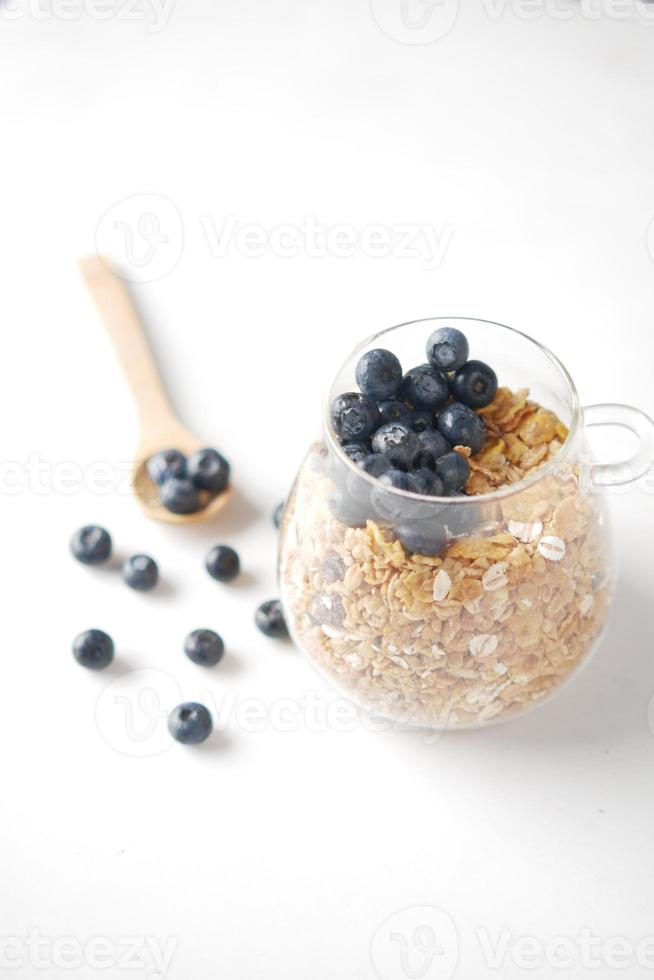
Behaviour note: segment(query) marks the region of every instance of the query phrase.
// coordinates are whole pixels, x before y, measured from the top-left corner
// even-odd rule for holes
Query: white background
[[[275,533],[270,520],[319,424],[320,394],[353,344],[377,328],[421,316],[458,314],[498,320],[525,330],[555,350],[571,370],[584,402],[626,400],[652,413],[654,262],[646,241],[654,210],[652,106],[654,11],[634,3],[500,7],[469,0],[446,35],[422,44],[453,10],[450,0],[420,27],[402,27],[399,0],[174,0],[161,23],[149,7],[85,7],[19,6],[12,0],[0,21],[2,172],[0,250],[2,457],[25,474],[21,493],[2,491],[0,936],[23,942],[31,929],[46,937],[176,940],[170,980],[306,980],[561,976],[551,951],[525,971],[512,944],[518,937],[626,937],[628,947],[653,934],[654,740],[646,715],[652,690],[652,499],[643,488],[612,496],[621,577],[610,629],[593,663],[559,699],[519,723],[431,742],[416,733],[372,732],[361,724],[315,724],[300,707],[295,725],[249,725],[237,712],[243,702],[272,706],[326,691],[300,653],[259,636],[251,621],[256,604],[275,593]],[[214,526],[183,530],[148,524],[128,495],[62,487],[60,464],[126,463],[136,440],[136,418],[113,354],[75,269],[78,255],[126,240],[105,230],[153,209],[134,196],[155,194],[165,243],[133,287],[172,399],[184,421],[233,460],[237,498]],[[209,245],[229,217],[267,230],[305,220],[355,229],[424,224],[451,236],[438,268],[426,268],[428,256],[370,255],[360,239],[351,256],[265,253],[258,258],[232,242],[222,258]],[[128,738],[124,703],[105,691],[112,681],[144,727],[152,704],[135,701],[141,687],[152,688],[165,707],[179,695],[235,706],[211,743],[196,751],[169,744],[160,724],[151,739]],[[90,520],[111,528],[118,552],[149,551],[160,561],[165,585],[151,597],[130,593],[115,570],[88,571],[66,552],[71,531]],[[92,625],[107,629],[118,643],[117,664],[102,676],[80,670],[68,652],[75,633]],[[229,652],[216,672],[201,672],[180,653],[185,633],[202,625],[222,632]],[[151,968],[66,969],[51,951],[45,974],[15,942],[5,958],[22,956],[12,976],[153,977]],[[205,551],[220,540],[238,547],[246,573],[239,584],[221,588],[201,568]],[[412,929],[432,915],[446,951],[426,969]],[[485,960],[478,930],[509,942],[500,971]],[[624,975],[601,950],[598,970],[575,966],[574,977]],[[45,486],[30,479],[23,466],[33,453],[47,471]],[[390,932],[404,936],[413,959],[407,973]],[[148,252],[132,225],[137,263]],[[631,957],[630,979],[650,974]]]

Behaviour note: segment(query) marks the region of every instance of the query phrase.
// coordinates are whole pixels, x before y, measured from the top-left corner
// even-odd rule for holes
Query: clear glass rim
[[[551,350],[524,332],[500,323],[476,317],[452,316],[420,318],[391,326],[371,335],[358,344],[342,364],[337,373],[344,371],[352,360],[377,340],[397,330],[421,323],[459,322],[469,322],[493,326],[522,339],[533,347],[551,363],[567,386],[572,414],[567,437],[557,454],[544,465],[518,482],[507,485],[489,493],[451,497],[427,496],[400,489],[385,487],[386,492],[402,499],[421,502],[434,501],[444,506],[465,506],[498,501],[512,496],[539,482],[556,469],[568,455],[575,440],[581,419],[581,411],[577,389],[567,368]],[[323,425],[327,442],[334,453],[353,473],[373,486],[378,486],[378,481],[360,468],[343,451],[332,432],[330,414],[330,407],[333,384],[323,404]]]

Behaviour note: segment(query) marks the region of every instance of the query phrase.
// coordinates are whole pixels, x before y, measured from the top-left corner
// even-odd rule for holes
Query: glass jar
[[[610,535],[600,489],[639,478],[651,465],[654,449],[654,423],[639,410],[619,405],[597,405],[581,410],[571,375],[552,353],[524,334],[501,325],[478,320],[451,318],[415,321],[388,329],[364,341],[342,365],[325,403],[322,439],[310,448],[289,496],[281,527],[279,567],[282,600],[292,637],[322,674],[341,691],[373,714],[411,725],[443,729],[477,726],[522,714],[559,690],[592,654],[606,621],[614,575]],[[483,455],[488,476],[501,457],[513,482],[478,495],[434,498],[385,487],[362,471],[343,451],[331,429],[328,408],[336,395],[356,389],[355,366],[363,353],[379,346],[392,350],[406,367],[420,362],[426,339],[435,328],[454,325],[467,335],[472,357],[493,365],[502,386],[518,394],[507,398],[505,429],[489,428],[490,452]],[[597,465],[589,456],[585,428],[598,425],[622,425],[639,437],[639,450],[628,463]],[[526,422],[525,388],[536,405]],[[521,476],[525,450],[536,463]],[[428,547],[442,535],[444,547]]]

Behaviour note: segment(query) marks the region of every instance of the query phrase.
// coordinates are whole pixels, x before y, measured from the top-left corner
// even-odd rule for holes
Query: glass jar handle
[[[584,425],[588,428],[606,426],[626,428],[636,436],[639,442],[638,448],[631,458],[622,462],[606,464],[589,463],[591,485],[598,487],[616,486],[629,483],[637,479],[647,472],[654,462],[654,421],[640,410],[623,404],[597,404],[583,408]]]

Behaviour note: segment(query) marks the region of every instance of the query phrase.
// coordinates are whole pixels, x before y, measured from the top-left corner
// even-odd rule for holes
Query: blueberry
[[[440,457],[435,463],[435,472],[442,482],[444,495],[449,495],[463,491],[470,474],[470,467],[466,458],[458,452],[451,452]]]
[[[380,427],[375,433],[372,439],[372,448],[374,453],[386,455],[393,463],[408,468],[412,466],[419,445],[418,437],[409,426],[401,422],[391,422]]]
[[[424,364],[410,370],[404,377],[402,385],[403,398],[415,408],[426,408],[434,410],[444,405],[449,396],[448,382],[444,375],[434,369],[428,364]]]
[[[397,469],[389,469],[378,478],[378,485],[372,490],[371,501],[376,512],[383,520],[394,521],[400,519],[409,512],[414,516],[415,505],[412,506],[409,502],[394,495],[388,490],[400,490],[413,493],[420,493],[420,485],[413,475]]]
[[[99,629],[91,629],[78,635],[73,644],[73,654],[78,663],[88,669],[97,670],[105,668],[112,662],[114,655],[114,643],[109,635]]]
[[[447,542],[447,536],[444,527],[437,521],[420,521],[404,523],[395,527],[395,534],[405,549],[409,552],[429,556],[441,556]]]
[[[370,498],[371,486],[358,472],[349,474],[347,481],[347,489],[346,496],[361,505],[368,505]],[[377,478],[389,470],[394,468],[394,463],[384,454],[371,453],[361,463],[358,468],[373,478]],[[363,522],[358,526],[364,526],[368,515],[359,507],[359,511],[363,516]]]
[[[498,383],[496,374],[490,367],[481,361],[471,360],[458,370],[450,382],[450,387],[453,397],[458,401],[474,409],[480,409],[489,405],[494,399],[497,392]]]
[[[144,555],[136,555],[127,559],[123,564],[122,573],[125,583],[131,588],[138,591],[148,591],[154,588],[157,584],[159,577],[159,573],[157,564],[151,557]]]
[[[351,527],[365,527],[369,515],[366,505],[366,501],[359,501],[341,490],[338,489],[333,491],[329,498],[328,503],[329,508],[336,519]]]
[[[413,470],[412,475],[417,484],[419,493],[429,496],[441,496],[444,492],[444,486],[440,477],[430,469],[425,467]]]
[[[377,428],[379,421],[379,412],[376,402],[368,396],[363,394],[350,392],[337,396],[333,401],[331,407],[331,419],[335,432],[346,442],[355,442],[366,438]]]
[[[442,435],[454,446],[460,445],[469,447],[474,454],[480,451],[484,444],[486,429],[483,419],[468,407],[460,403],[456,402],[443,409],[438,420],[438,428]]]
[[[415,432],[419,434],[422,432],[433,429],[436,423],[436,418],[432,410],[428,409],[417,408],[410,412],[410,419],[409,423]]]
[[[228,486],[230,475],[230,465],[227,461],[217,450],[209,448],[198,451],[188,460],[188,475],[196,487],[216,493],[222,493]]]
[[[190,480],[178,478],[169,478],[162,484],[160,491],[160,501],[165,508],[173,513],[185,515],[197,512],[200,506],[198,490]]]
[[[205,566],[209,574],[218,581],[225,583],[232,581],[239,574],[240,568],[240,560],[238,555],[235,550],[226,545],[216,545],[208,554],[205,561]]]
[[[95,525],[88,525],[75,532],[70,542],[70,548],[73,555],[79,562],[91,566],[97,565],[105,562],[110,558],[112,550],[112,539],[108,532],[102,527]]]
[[[438,371],[450,372],[458,370],[467,361],[469,349],[468,342],[464,334],[456,328],[444,327],[438,329],[429,337],[426,347],[426,353],[429,363]]]
[[[370,450],[362,443],[351,443],[342,446],[343,451],[354,463],[359,464],[370,454]]]
[[[413,412],[402,401],[396,400],[384,400],[379,402],[380,425],[392,422],[402,422],[415,428],[413,424]]]
[[[190,633],[184,642],[184,651],[191,661],[201,666],[215,666],[222,659],[224,652],[224,644],[222,638],[216,633],[209,629],[197,629]]]
[[[255,616],[255,623],[259,630],[267,636],[280,639],[285,638],[289,635],[281,603],[278,599],[272,599],[261,604],[256,611]]]
[[[355,373],[357,383],[362,392],[378,400],[392,398],[399,389],[402,381],[402,368],[398,359],[392,352],[382,349],[374,349],[363,355],[357,365]]]
[[[185,455],[176,449],[169,449],[158,453],[151,457],[147,462],[147,467],[148,473],[153,482],[160,486],[168,480],[173,478],[180,479],[186,478],[187,474],[187,460]]]
[[[193,702],[189,702],[180,705],[173,709],[168,720],[168,728],[171,735],[176,741],[186,745],[194,745],[205,741],[211,735],[213,728],[212,716],[209,711],[204,705]]]
[[[278,504],[273,513],[273,521],[274,525],[278,530],[281,526],[281,522],[285,506],[285,502],[283,501]]]
[[[360,469],[372,477],[377,478],[389,470],[394,468],[392,461],[388,456],[382,453],[371,453],[364,459],[360,465]]]
[[[419,492],[417,482],[412,474],[401,471],[395,468],[392,468],[384,473],[378,478],[378,482],[385,487],[415,493]]]
[[[451,451],[451,447],[439,431],[433,430],[427,430],[418,434],[418,451],[416,455],[414,464],[416,468],[434,468],[435,463],[438,458]]]

